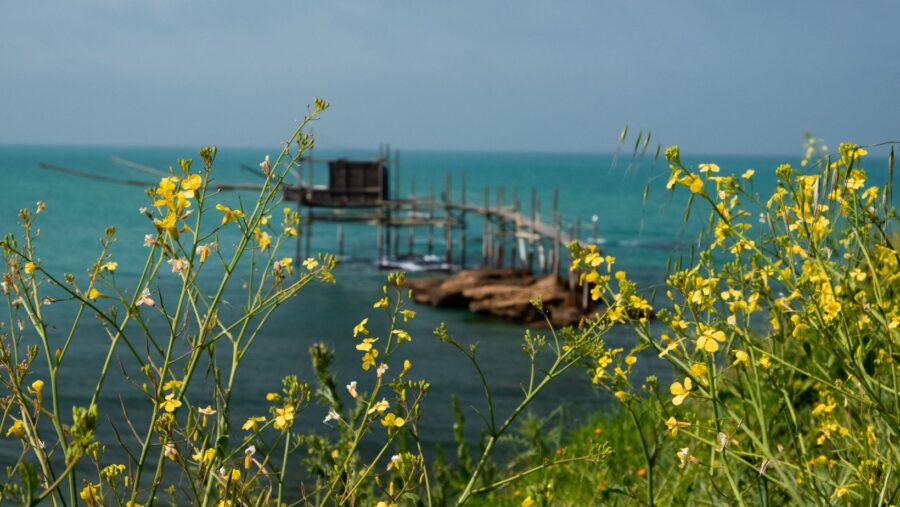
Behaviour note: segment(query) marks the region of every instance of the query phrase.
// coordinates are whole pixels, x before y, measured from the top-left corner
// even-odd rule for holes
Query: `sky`
[[[555,1],[340,1],[264,0],[252,1],[156,0],[43,0],[39,2],[0,0],[0,144],[49,144],[159,146],[273,146],[288,136],[314,97],[323,97],[333,104],[314,128],[320,148],[375,148],[384,141],[399,149],[484,150],[605,152],[615,150],[622,127],[653,132],[654,139],[698,153],[799,154],[807,130],[833,144],[847,139],[863,144],[900,139],[900,2],[665,0]]]

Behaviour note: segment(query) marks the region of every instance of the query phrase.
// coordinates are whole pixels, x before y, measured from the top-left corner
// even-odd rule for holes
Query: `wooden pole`
[[[408,215],[412,218],[415,218],[416,213],[415,202],[416,182],[415,175],[412,175],[411,180],[410,196],[412,200],[411,211]],[[412,257],[414,249],[414,243],[415,225],[411,225],[408,229],[408,256]]]
[[[536,250],[535,238],[534,238],[536,226],[537,212],[537,196],[536,189],[532,187],[531,196],[531,228],[528,247],[527,266],[529,271],[534,272],[534,265]]]
[[[384,255],[384,233],[383,218],[379,217],[377,227],[377,248],[378,264],[380,268],[383,265]]]
[[[576,300],[577,292],[576,293],[578,277],[575,272],[569,270],[568,273],[569,289],[571,294],[573,305]],[[570,237],[575,237],[575,228],[574,224],[570,226]]]
[[[558,206],[559,204],[559,188],[554,188],[553,205],[553,217],[555,237],[553,238],[554,244],[552,252],[553,259],[552,268],[554,276],[559,276],[560,263],[561,223]]]
[[[502,217],[498,217],[497,227],[499,236],[496,254],[496,259],[497,267],[502,269],[505,264],[505,249],[507,238],[505,221]],[[503,186],[498,186],[497,190],[496,207],[501,212],[504,205],[505,189]]]
[[[466,247],[467,225],[467,215],[464,210],[461,214],[462,224],[461,222],[460,245],[460,265],[461,269],[465,269],[466,263]],[[466,180],[465,173],[461,172],[461,202],[464,206],[466,203]]]
[[[490,255],[491,253],[490,234],[490,226],[491,222],[489,202],[490,190],[488,186],[485,186],[483,200],[485,213],[483,227],[482,247],[483,265],[488,267],[491,263]]]
[[[337,227],[337,231],[338,253],[339,257],[343,257],[344,253],[344,240],[343,229],[342,224],[338,223]]]
[[[449,267],[452,266],[453,255],[452,254],[453,243],[452,238],[452,218],[451,218],[449,205],[451,201],[452,187],[452,181],[450,173],[447,173],[445,177],[444,206],[444,214],[446,218],[445,223],[445,261]]]
[[[303,178],[302,167],[301,170],[297,171],[297,213],[300,213],[300,210],[303,203]],[[294,252],[294,262],[298,267],[300,264],[300,250],[301,226],[303,223],[302,221],[297,224],[297,239]]]
[[[427,251],[429,256],[433,256],[434,236],[434,225],[433,223],[436,203],[435,202],[436,196],[434,183],[432,182],[430,186],[430,196],[429,203],[430,203],[428,232]]]

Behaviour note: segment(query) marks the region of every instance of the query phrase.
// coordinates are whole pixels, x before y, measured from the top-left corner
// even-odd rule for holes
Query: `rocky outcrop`
[[[448,277],[411,278],[407,280],[407,286],[412,289],[414,301],[437,307],[463,307],[475,312],[490,314],[524,323],[543,323],[544,318],[531,303],[534,298],[540,296],[554,326],[575,324],[588,313],[582,311],[575,298],[560,282],[556,276],[551,275],[538,278],[520,270],[492,268],[483,268],[472,270],[465,270]]]

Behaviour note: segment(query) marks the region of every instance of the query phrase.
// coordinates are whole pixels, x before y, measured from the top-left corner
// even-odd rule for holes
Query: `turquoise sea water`
[[[583,238],[591,235],[590,216],[597,215],[602,248],[643,287],[658,288],[663,281],[667,257],[689,254],[693,227],[683,225],[684,191],[673,196],[664,191],[668,172],[664,162],[633,163],[629,155],[590,154],[480,153],[410,151],[401,153],[401,196],[410,193],[410,176],[415,175],[418,195],[427,195],[432,184],[440,194],[447,172],[453,175],[454,196],[460,197],[461,174],[465,173],[467,196],[472,202],[481,202],[485,187],[505,186],[508,203],[514,192],[527,210],[534,187],[547,217],[554,190],[559,189],[561,214],[568,225],[581,216]],[[112,155],[162,169],[182,158],[199,158],[193,148],[137,148],[0,146],[0,221],[3,233],[17,231],[17,211],[44,199],[48,208],[39,221],[41,233],[37,246],[43,267],[53,273],[69,272],[84,280],[87,266],[95,259],[105,227],[113,224],[119,231],[111,253],[120,266],[115,274],[120,285],[131,289],[143,266],[146,250],[142,245],[144,233],[152,232],[152,225],[137,210],[149,202],[143,189],[48,172],[37,167],[43,161],[107,176],[154,181],[153,176],[113,163]],[[324,342],[336,350],[335,368],[340,386],[363,378],[351,328],[364,316],[371,316],[370,329],[379,327],[371,303],[378,298],[385,273],[375,268],[375,228],[355,224],[344,229],[347,258],[336,270],[337,285],[313,285],[278,310],[247,356],[237,377],[241,389],[235,397],[237,423],[249,415],[266,413],[265,393],[277,389],[283,376],[296,373],[304,381],[312,381],[307,349],[312,342]],[[433,386],[425,405],[422,432],[433,446],[451,442],[450,393],[457,393],[463,407],[485,408],[481,390],[465,359],[432,336],[432,330],[444,321],[458,340],[479,343],[479,355],[492,386],[499,414],[505,414],[520,400],[520,383],[527,380],[527,361],[520,348],[523,326],[462,311],[417,307],[420,316],[407,327],[414,339],[408,350],[414,376],[428,379]],[[108,344],[108,337],[95,319],[84,319],[62,372],[62,406],[86,405]],[[607,405],[607,399],[592,390],[586,375],[578,370],[558,380],[533,407],[543,413],[563,402],[570,407],[573,421]],[[104,424],[100,438],[111,437],[107,419],[120,417],[120,399],[138,419],[148,402],[141,396],[138,377],[126,381],[115,371],[100,401]],[[787,157],[745,156],[684,157],[692,163],[715,161],[726,174],[756,168],[755,183],[763,193],[773,186],[775,167],[782,162],[798,162]],[[222,182],[254,182],[256,177],[239,169],[241,164],[255,166],[270,149],[223,149],[219,151],[215,172]],[[316,224],[312,252],[333,252],[337,248],[334,224]],[[326,409],[314,405],[298,419],[303,430],[330,431],[321,425]],[[50,309],[52,347],[64,339],[66,308]],[[474,220],[469,229],[470,260],[480,261],[480,225]],[[375,152],[319,150],[317,157],[371,158]],[[18,453],[17,445],[6,439],[0,446],[0,463],[10,463]],[[221,195],[222,201],[231,205],[254,198],[250,193]],[[476,412],[465,409],[473,436],[478,430]],[[123,369],[130,375],[138,374],[121,348]],[[224,297],[238,302],[242,291],[237,283]],[[177,283],[173,274],[162,273],[160,284]],[[425,234],[419,231],[417,248],[423,253]],[[443,252],[442,234],[437,234],[436,252]],[[626,344],[629,337],[619,333],[611,339]],[[652,361],[640,361],[644,374],[652,368]],[[646,201],[643,195],[648,182],[650,190]]]

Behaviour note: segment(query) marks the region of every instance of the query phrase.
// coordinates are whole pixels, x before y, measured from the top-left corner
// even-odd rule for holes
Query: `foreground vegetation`
[[[895,219],[890,182],[881,189],[867,184],[863,148],[844,143],[834,159],[814,143],[801,168],[780,165],[776,192],[763,201],[752,192],[753,170],[726,177],[714,163],[686,167],[676,146],[666,151],[671,177],[666,187],[691,194],[690,208],[710,210],[709,227],[693,262],[671,266],[665,297],[656,302],[595,249],[571,244],[572,265],[603,309],[576,328],[525,333],[522,348],[532,362],[522,378],[522,402],[510,413],[495,412],[491,386],[479,364],[476,348],[463,345],[442,325],[434,335],[471,361],[471,373],[483,382],[487,412],[479,415],[483,438],[477,444],[464,440],[464,414],[455,405],[457,453],[451,458],[425,447],[419,430],[422,402],[431,387],[405,356],[417,341],[404,327],[414,316],[401,272],[390,275],[370,314],[346,325],[361,363],[355,377],[336,379],[330,368],[334,352],[319,344],[310,348],[315,385],[288,376],[248,420],[233,420],[234,375],[273,311],[312,282],[333,283],[336,260],[328,255],[299,261],[278,253],[282,241],[296,235],[300,217],[288,207],[279,211],[280,185],[313,142],[305,129],[328,105],[318,99],[277,159],[260,163],[268,178],[255,203],[245,207],[217,194],[211,184],[216,148],[202,149],[200,169],[185,159],[149,193],[147,259],[137,284],[129,291],[115,283],[116,262],[107,250],[117,231],[108,228],[101,254],[83,277],[46,272],[36,249],[37,219],[45,205],[19,213],[24,232],[3,238],[3,286],[9,317],[1,329],[2,435],[19,443],[21,456],[6,468],[0,501],[25,504],[150,505],[440,505],[473,503],[519,505],[660,504],[897,504],[900,430],[898,252],[888,232]],[[558,414],[530,414],[527,407],[546,387],[561,375],[588,375],[597,387],[610,393],[619,408],[578,429],[560,427]],[[109,336],[108,351],[93,392],[75,407],[61,407],[59,375],[71,346],[79,346],[79,328],[85,318],[98,319]],[[135,386],[145,401],[145,416],[100,413],[97,404],[116,361],[141,374]],[[44,315],[47,305],[68,305],[73,315],[68,329],[49,325]],[[633,330],[630,346],[612,349],[604,338],[615,325]],[[101,443],[95,433],[102,419],[134,436]],[[327,434],[299,421],[302,412],[327,413],[324,423],[339,429]],[[223,300],[223,294],[238,283],[247,295],[237,315]],[[655,361],[661,377],[634,378],[637,361]],[[178,277],[178,291],[163,290],[162,276]],[[124,463],[108,459],[107,446],[121,447]],[[218,278],[214,291],[203,291],[199,276]],[[510,458],[495,456],[501,444],[516,451]],[[299,469],[303,478],[289,479],[289,471]]]

